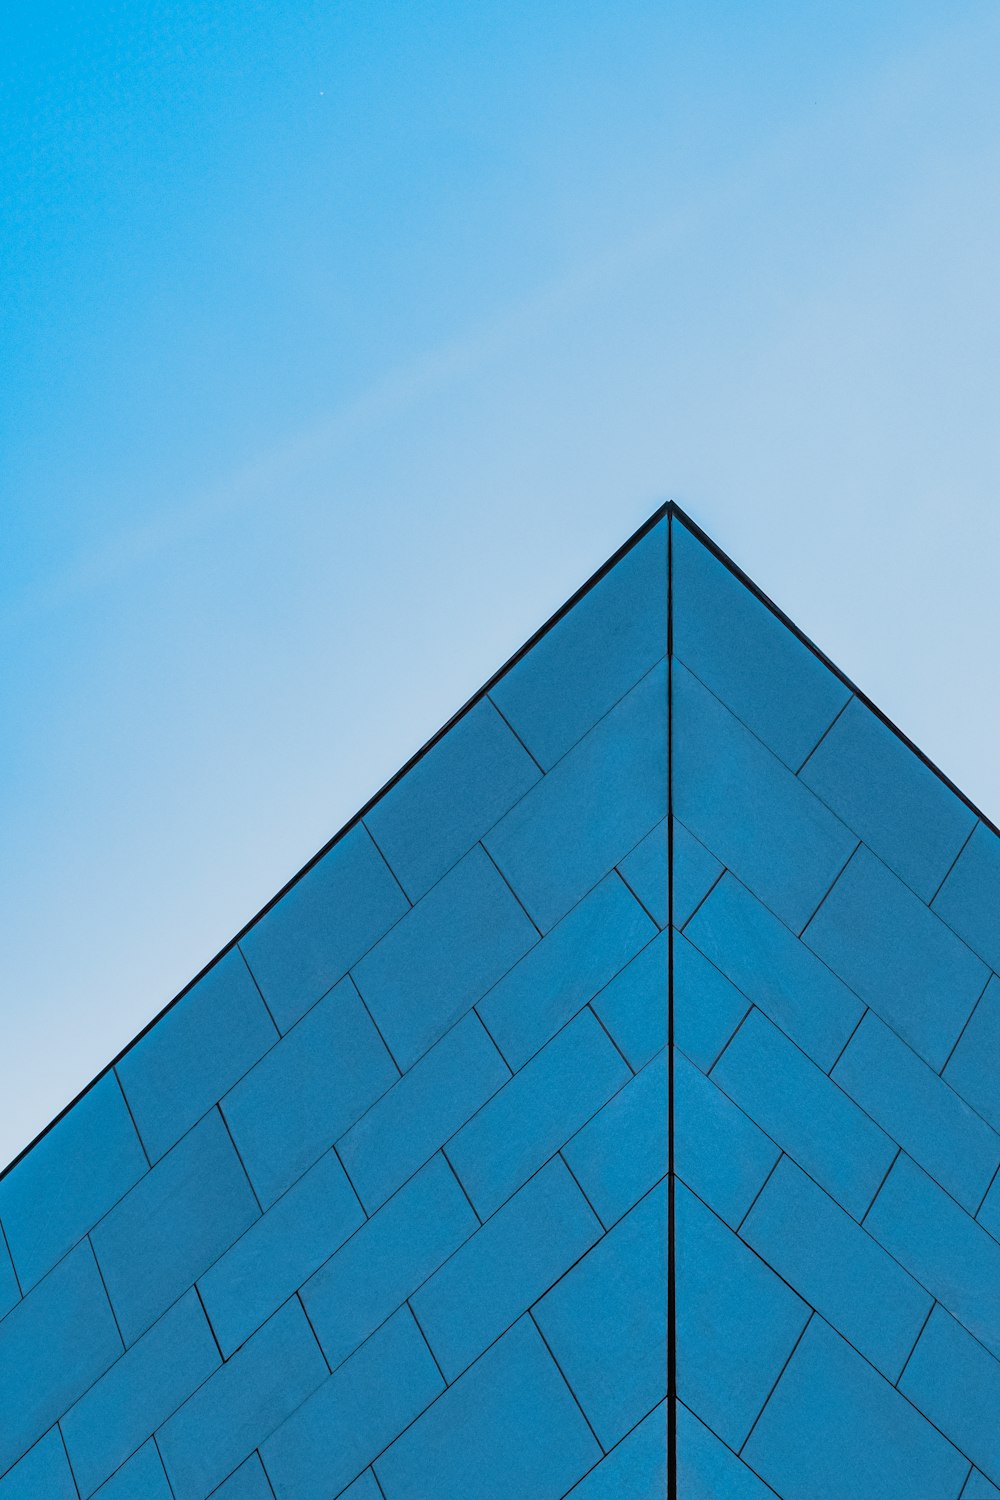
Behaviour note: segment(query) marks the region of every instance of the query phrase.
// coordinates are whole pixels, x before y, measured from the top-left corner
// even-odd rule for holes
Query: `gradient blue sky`
[[[1000,461],[997,399],[1000,350],[1000,11],[990,3],[668,0],[450,3],[53,3],[9,0],[0,23],[0,438],[3,887],[0,902],[0,1159],[15,1153],[662,499],[675,497],[990,814],[1000,818],[996,648],[1000,635]]]

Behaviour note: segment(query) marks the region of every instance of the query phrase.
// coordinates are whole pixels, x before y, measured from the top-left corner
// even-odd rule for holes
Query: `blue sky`
[[[0,1158],[15,1153],[658,503],[675,497],[991,815],[1000,817],[995,645],[1000,636],[1000,448],[998,444],[1000,16],[995,4],[868,3],[488,3],[57,4],[11,0],[0,22],[0,439],[3,890],[0,902]]]

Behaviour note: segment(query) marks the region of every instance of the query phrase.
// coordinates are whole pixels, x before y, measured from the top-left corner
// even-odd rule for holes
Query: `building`
[[[653,1500],[960,1500],[1000,1496],[1000,981],[999,835],[676,509],[660,511],[1,1177],[0,1201],[0,1500]]]

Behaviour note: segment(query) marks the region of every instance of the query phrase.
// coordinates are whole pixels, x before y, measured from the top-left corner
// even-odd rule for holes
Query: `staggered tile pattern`
[[[678,1483],[681,1500],[987,1500],[1000,1493],[1000,982],[1000,838],[676,517],[672,533],[675,1099],[677,1310]]]
[[[667,855],[667,520],[661,520],[473,706],[0,1181],[0,1500],[335,1500],[596,1500],[662,1496],[666,1487]]]

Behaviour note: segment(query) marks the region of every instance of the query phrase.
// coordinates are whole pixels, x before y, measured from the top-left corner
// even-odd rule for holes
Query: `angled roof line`
[[[323,845],[197,973],[129,1041],[0,1172],[1,1182],[115,1065],[237,945],[248,931],[358,823],[491,689],[545,635],[616,566],[619,561],[665,517],[673,516],[694,536],[860,700],[985,825],[1000,837],[1000,828],[863,692],[675,501],[665,502],[552,614],[432,736]]]

